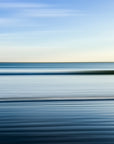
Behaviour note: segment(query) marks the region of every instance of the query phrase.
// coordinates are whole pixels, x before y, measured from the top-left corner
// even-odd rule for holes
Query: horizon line
[[[105,61],[107,62],[103,61],[104,62],[100,61],[93,61],[79,62],[69,62],[65,61],[65,62],[64,61],[58,62],[50,62],[52,61],[46,62],[28,62],[30,61],[26,62],[27,61],[20,62],[22,61],[18,62],[13,61],[15,62],[12,61],[8,62],[3,61],[5,62],[0,62],[1,63],[110,63],[114,63],[114,61],[107,61],[109,62]]]

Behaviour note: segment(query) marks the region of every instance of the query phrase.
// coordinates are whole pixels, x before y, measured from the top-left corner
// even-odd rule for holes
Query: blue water
[[[114,75],[109,75],[111,74],[105,75],[95,75],[97,74],[89,75],[63,75],[55,75],[52,74],[58,72],[65,71],[63,72],[70,71],[79,71],[79,69],[82,71],[86,71],[84,70],[91,71],[93,68],[96,72],[97,71],[101,69],[105,72],[107,70],[113,70],[114,68],[114,63],[0,63],[0,73],[13,73],[10,75],[0,75],[0,98],[6,98],[4,99],[11,98],[16,99],[20,98],[21,99],[23,98],[40,99],[87,99],[91,98],[98,99],[102,98],[103,99],[113,99],[114,93]],[[45,73],[47,74],[45,75],[33,75],[34,72],[41,73],[39,74]],[[26,74],[24,75],[15,75],[15,73],[24,73]],[[31,75],[25,75],[29,73],[30,71]],[[50,72],[53,72],[49,74],[51,75],[47,75]]]
[[[113,144],[114,142],[114,101],[80,101],[68,102],[70,101],[66,102],[25,102],[1,103],[0,106],[0,143],[3,144],[48,144],[64,144],[62,143],[69,144],[78,144],[76,143],[83,144]]]
[[[49,69],[52,68],[58,68],[65,69],[63,68],[70,69],[79,69],[77,68],[82,69],[88,68],[86,69],[93,69],[91,68],[96,69],[114,69],[114,64],[113,62],[111,63],[0,63],[0,68],[7,68],[5,69],[12,68],[38,68],[38,69],[42,68],[46,69],[45,68]]]
[[[53,144],[101,144],[114,144],[114,74],[101,75],[103,74],[83,75],[50,75],[31,75],[13,75],[18,72],[19,73],[38,72],[36,73],[53,72],[80,71],[93,71],[97,71],[101,70],[105,71],[110,70],[114,70],[114,63],[55,63],[57,64],[51,63],[17,63],[0,63],[0,73],[13,73],[10,75],[0,75],[0,144],[30,144],[28,143],[36,144],[42,144],[46,143]]]
[[[114,63],[0,63],[0,76],[9,75],[33,75],[31,76],[36,75],[114,75]]]

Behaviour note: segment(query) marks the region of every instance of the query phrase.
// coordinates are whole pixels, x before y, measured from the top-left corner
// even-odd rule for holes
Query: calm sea
[[[96,144],[114,144],[114,77],[113,73],[114,69],[114,63],[0,63],[0,144],[30,144],[28,143],[36,144],[42,144],[46,143],[53,144]],[[106,72],[110,72],[111,70],[111,74]]]

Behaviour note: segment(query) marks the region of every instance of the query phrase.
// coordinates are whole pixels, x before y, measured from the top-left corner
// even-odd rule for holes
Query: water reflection
[[[90,99],[88,98],[95,99],[100,99],[104,98],[109,99],[114,99],[114,87],[113,89],[114,83],[114,76],[16,76],[12,77],[8,76],[2,76],[4,77],[0,77],[0,98],[5,99],[12,98],[16,99],[20,98],[20,99],[24,98],[27,99],[29,98],[34,99],[38,98],[36,99],[66,99],[64,98],[71,99]]]

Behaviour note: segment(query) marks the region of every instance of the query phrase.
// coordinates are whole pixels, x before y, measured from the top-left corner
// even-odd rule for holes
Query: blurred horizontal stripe
[[[11,76],[16,75],[114,75],[114,70],[104,70],[106,71],[102,70],[93,70],[95,71],[89,70],[91,71],[61,71],[55,72],[57,71],[53,72],[55,71],[51,72],[0,72],[0,75],[4,75],[2,76],[8,75],[10,76],[13,75]]]
[[[77,143],[84,144],[82,143],[91,144],[96,144],[100,143],[105,144],[110,144],[114,143],[114,136],[113,138],[114,132],[114,101],[98,101],[82,102],[78,101],[72,102],[69,101],[65,102],[34,102],[18,103],[12,102],[14,103],[1,103],[0,112],[1,117],[0,118],[0,139],[1,143],[5,143],[7,144],[11,143],[24,144],[34,143],[32,144],[41,143],[51,143],[55,144],[64,143],[70,144],[73,143]]]

